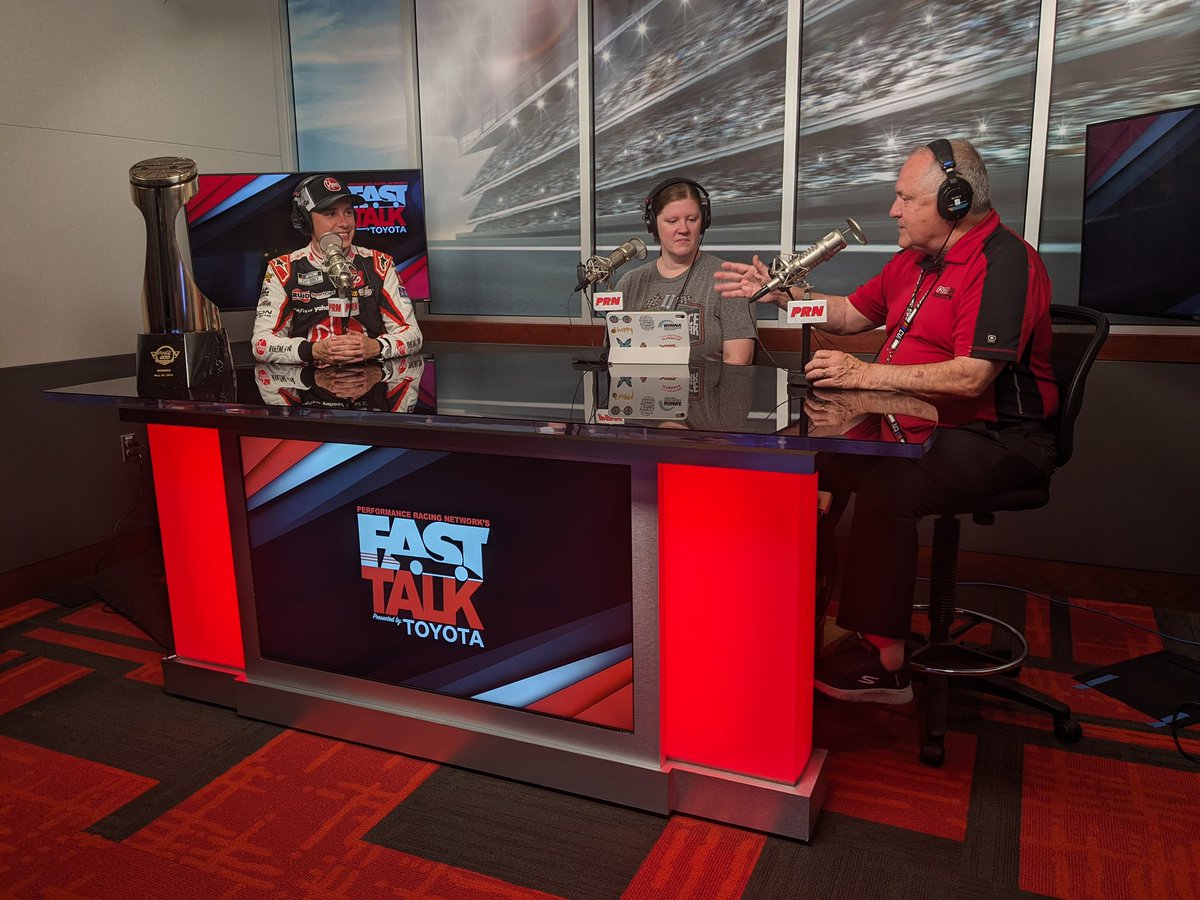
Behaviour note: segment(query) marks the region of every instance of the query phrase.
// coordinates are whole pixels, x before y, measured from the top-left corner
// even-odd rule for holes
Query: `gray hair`
[[[949,140],[954,159],[957,175],[971,186],[973,193],[971,213],[985,213],[993,209],[989,180],[986,167],[978,152],[970,142],[964,139],[954,138]],[[930,154],[931,163],[926,184],[931,192],[936,192],[944,179],[943,169],[925,143],[914,149],[910,156],[923,151]]]

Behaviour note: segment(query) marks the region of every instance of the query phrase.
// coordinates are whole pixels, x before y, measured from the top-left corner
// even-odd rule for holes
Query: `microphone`
[[[341,294],[344,290],[347,295],[353,286],[354,278],[354,268],[347,259],[342,248],[341,238],[333,232],[328,232],[319,239],[318,246],[327,261],[330,276]]]
[[[835,230],[825,236],[804,251],[793,255],[789,258],[777,257],[771,268],[773,277],[750,298],[750,302],[754,302],[771,292],[794,283],[818,265],[830,259],[848,245],[844,236],[849,231],[859,244],[866,244],[867,240],[862,230],[855,220],[847,218],[847,229],[843,231]]]
[[[354,270],[344,254],[340,237],[331,231],[319,238],[318,245],[327,260],[329,274],[336,287],[336,297],[329,298],[328,307],[331,327],[336,335],[345,333],[346,319],[351,313],[349,300],[354,280]]]
[[[609,257],[592,256],[583,266],[583,274],[574,292],[579,292],[589,285],[597,283],[598,281],[610,279],[614,271],[626,262],[635,257],[640,260],[645,259],[647,255],[647,248],[644,242],[637,238],[633,238],[621,244]]]

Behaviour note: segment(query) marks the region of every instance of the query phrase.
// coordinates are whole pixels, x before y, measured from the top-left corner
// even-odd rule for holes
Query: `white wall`
[[[133,352],[142,321],[140,298],[145,252],[145,222],[130,198],[128,170],[137,161],[161,155],[194,158],[202,172],[287,170],[293,166],[286,91],[284,21],[279,0],[0,0],[0,248],[0,304],[11,326],[0,329],[0,368]],[[28,262],[18,261],[12,248],[25,248]]]
[[[116,409],[45,401],[44,389],[129,374],[142,321],[140,297],[145,256],[145,222],[130,198],[128,169],[138,161],[157,156],[184,156],[196,160],[202,172],[291,170],[294,158],[287,93],[285,21],[279,0],[0,0],[0,248],[0,395],[10,438],[0,451],[0,490],[14,514],[0,515],[0,572],[108,540],[118,522],[123,532],[147,526],[153,518],[150,487],[140,492],[138,465],[120,463],[118,433],[143,430],[118,421]]]

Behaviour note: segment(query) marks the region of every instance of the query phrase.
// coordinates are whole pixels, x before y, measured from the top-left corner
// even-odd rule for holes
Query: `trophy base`
[[[144,333],[138,335],[137,362],[137,383],[139,396],[156,398],[201,397],[212,393],[215,400],[232,388],[235,373],[226,331],[172,333]]]

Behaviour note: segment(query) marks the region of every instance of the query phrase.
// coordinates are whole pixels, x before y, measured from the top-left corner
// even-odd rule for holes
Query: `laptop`
[[[690,351],[690,340],[688,326],[688,313],[684,311],[613,311],[606,314],[605,320],[606,334],[609,347],[608,358],[609,365],[636,364],[645,363],[687,365]]]

